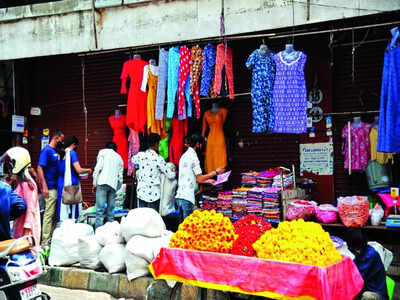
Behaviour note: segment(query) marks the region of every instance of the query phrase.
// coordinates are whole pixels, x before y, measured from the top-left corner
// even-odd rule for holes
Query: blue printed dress
[[[393,30],[393,37],[384,54],[384,61],[381,92],[379,125],[378,132],[378,141],[377,150],[380,152],[389,152],[400,153],[400,35],[398,30]]]
[[[214,76],[215,67],[216,61],[216,50],[214,46],[210,44],[207,44],[204,49],[204,59],[203,61],[202,72],[200,90],[200,95],[203,96],[208,97],[210,91],[212,80]]]
[[[246,67],[252,70],[252,81],[251,94],[253,109],[253,121],[252,132],[257,133],[271,131],[274,126],[274,116],[272,104],[272,94],[275,77],[275,69],[274,54],[270,52],[263,56],[257,48],[248,58],[246,63]]]
[[[304,68],[306,61],[306,56],[302,51],[297,51],[294,54],[293,60],[287,61],[285,58],[284,51],[281,51],[274,56],[276,67],[276,73],[273,92],[273,109],[275,118],[273,132],[280,133],[289,133],[298,134],[307,132],[307,95],[304,72]]]

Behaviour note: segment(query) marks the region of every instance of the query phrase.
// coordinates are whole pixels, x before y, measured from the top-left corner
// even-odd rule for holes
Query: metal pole
[[[13,86],[13,112],[15,116],[16,112],[16,89],[15,84],[16,86],[15,81],[16,83],[15,76],[15,61],[13,61],[12,64],[12,70]]]

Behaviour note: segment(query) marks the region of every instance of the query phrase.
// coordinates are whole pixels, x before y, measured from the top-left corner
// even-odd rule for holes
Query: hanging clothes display
[[[124,163],[124,168],[128,168],[128,142],[125,134],[126,120],[126,116],[122,114],[117,119],[114,114],[109,117],[109,124],[113,131],[113,141],[117,146],[117,151],[118,153],[121,157]]]
[[[160,141],[159,146],[159,154],[165,159],[167,159],[169,156],[169,144],[171,133],[171,120],[166,120],[165,124],[166,132],[166,137]]]
[[[179,166],[179,160],[183,153],[184,139],[187,133],[187,119],[182,120],[176,119],[178,118],[173,118],[172,121],[172,136],[170,141],[169,152],[169,161],[173,163],[177,166]]]
[[[351,148],[351,170],[355,170],[364,171],[366,166],[370,159],[370,140],[369,135],[371,127],[368,123],[361,123],[361,125],[357,127],[350,126],[350,128],[347,123],[342,130],[342,153],[345,157],[345,163],[344,168],[349,170],[349,148],[348,139],[349,131],[350,129]]]
[[[199,119],[200,117],[200,104],[199,81],[203,62],[203,50],[197,45],[198,46],[193,46],[191,49],[191,54],[190,77],[190,95],[194,96],[193,97],[193,100],[195,104],[196,114],[196,118]]]
[[[121,75],[121,94],[127,94],[126,81],[129,76],[130,78],[130,84],[127,105],[127,110],[126,123],[128,127],[133,129],[138,132],[144,132],[147,116],[147,93],[141,90],[141,86],[143,78],[143,74],[144,68],[148,63],[140,59],[132,59],[124,63]]]
[[[274,118],[272,102],[272,93],[274,84],[276,67],[275,68],[274,54],[270,51],[263,55],[261,54],[259,49],[255,49],[248,58],[246,63],[246,67],[252,70],[252,75],[251,96],[253,108],[253,115],[252,132],[259,133],[273,130],[274,126]]]
[[[216,50],[214,46],[210,44],[207,44],[204,49],[203,60],[202,72],[201,76],[200,95],[205,97],[209,96],[212,80],[214,76],[215,65],[216,61]]]
[[[166,91],[168,74],[168,51],[163,48],[161,48],[159,52],[159,68],[157,88],[156,104],[155,119],[158,120],[163,120],[164,116],[164,107],[166,95]]]
[[[229,98],[234,100],[234,81],[233,74],[232,55],[232,51],[229,47],[222,43],[217,46],[216,60],[215,67],[214,89],[215,95],[220,95],[221,89],[224,79],[222,75],[223,68],[225,67],[225,72],[228,80],[229,90]]]
[[[378,130],[376,127],[372,127],[372,128],[370,132],[370,143],[371,151],[370,149],[371,156],[371,160],[376,160],[378,163],[383,164],[387,164],[389,160],[393,160],[393,153],[389,153],[379,152],[377,150],[378,134]]]
[[[389,152],[400,153],[400,78],[399,74],[400,66],[400,35],[398,27],[392,29],[392,37],[391,41],[385,50],[382,80],[380,106],[378,145],[377,150],[380,152]]]
[[[166,115],[170,120],[174,115],[176,95],[178,90],[179,82],[179,71],[180,51],[179,47],[172,47],[169,49],[168,60],[168,64],[167,95],[168,102],[167,103],[167,111]]]
[[[143,80],[141,88],[142,91],[146,91],[146,86],[148,86],[147,107],[147,125],[148,133],[154,133],[159,134],[162,140],[166,136],[165,128],[165,124],[164,120],[155,120],[156,100],[157,88],[158,76],[158,72],[159,68],[156,66],[150,64],[145,67]]]
[[[227,157],[225,137],[223,130],[223,126],[225,122],[227,115],[227,110],[224,108],[219,108],[218,112],[214,113],[209,110],[204,113],[202,125],[202,135],[204,138],[208,126],[210,130],[207,138],[205,160],[205,166],[206,174],[219,168],[223,168],[227,166]]]
[[[185,100],[185,88],[188,78],[190,79],[189,75],[190,71],[190,51],[187,46],[182,46],[180,49],[179,70],[179,78],[178,99],[178,117],[182,117],[186,114],[184,114]]]
[[[300,51],[296,51],[294,60],[290,61],[290,62],[285,59],[284,50],[274,55],[276,67],[276,73],[272,97],[274,117],[274,126],[272,131],[278,133],[291,133],[298,134],[307,132],[307,93],[304,72],[304,68],[306,61],[306,55]]]
[[[130,133],[128,139],[129,146],[128,149],[128,171],[127,175],[130,176],[133,174],[134,166],[133,162],[132,161],[132,157],[138,153],[140,149],[140,142],[138,133],[132,129],[129,129]]]

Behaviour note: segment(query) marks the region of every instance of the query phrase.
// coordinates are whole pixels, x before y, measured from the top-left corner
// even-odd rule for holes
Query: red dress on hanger
[[[141,86],[143,78],[143,74],[144,68],[148,63],[140,59],[132,59],[124,63],[121,75],[121,94],[127,94],[126,84],[126,80],[129,76],[131,82],[130,84],[127,105],[127,112],[126,123],[128,127],[138,132],[144,133],[145,129],[145,125],[147,120],[147,92],[141,91]]]
[[[187,118],[183,120],[180,120],[174,117],[172,120],[172,136],[170,141],[169,152],[169,161],[173,163],[177,166],[179,166],[179,161],[183,153],[184,139],[187,133]]]
[[[117,151],[118,153],[121,157],[124,163],[124,168],[127,168],[128,164],[128,143],[127,138],[125,133],[126,121],[126,116],[122,114],[121,114],[118,119],[113,115],[112,114],[109,118],[109,124],[113,131],[113,142],[116,143],[117,147]]]

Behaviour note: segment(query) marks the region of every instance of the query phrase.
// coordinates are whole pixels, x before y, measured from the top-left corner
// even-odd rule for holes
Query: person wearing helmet
[[[32,250],[33,254],[37,255],[39,251],[41,227],[38,191],[37,185],[31,176],[29,170],[31,163],[30,153],[25,148],[19,147],[13,147],[6,152],[6,158],[4,163],[5,167],[5,171],[12,179],[15,183],[15,192],[21,197],[22,197],[26,204],[26,213],[18,217],[13,224],[13,238],[19,238],[28,235],[32,236],[35,242],[35,246]]]
[[[45,199],[45,211],[43,221],[42,244],[48,244],[51,238],[55,223],[57,203],[57,183],[59,175],[58,168],[59,155],[56,149],[58,145],[64,141],[64,133],[58,129],[52,136],[50,143],[43,148],[40,154],[37,168],[39,180],[41,184],[42,195]]]

